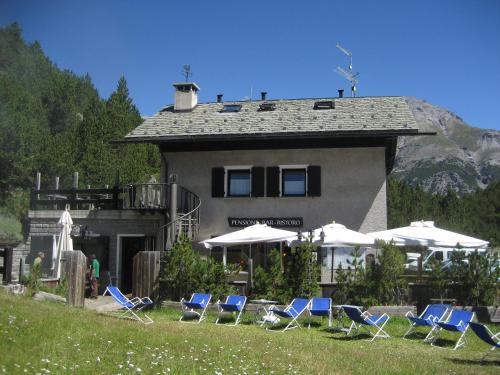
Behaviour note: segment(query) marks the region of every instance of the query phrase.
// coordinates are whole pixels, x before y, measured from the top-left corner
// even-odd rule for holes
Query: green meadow
[[[155,322],[146,326],[136,322],[94,312],[46,302],[37,302],[27,297],[14,297],[0,289],[0,373],[15,374],[63,374],[67,373],[90,374],[293,374],[472,374],[498,374],[500,367],[500,352],[482,364],[480,360],[488,347],[471,333],[467,333],[468,343],[466,347],[454,351],[433,347],[422,342],[420,334],[408,341],[401,338],[408,325],[404,319],[394,317],[386,327],[392,338],[368,342],[365,334],[347,338],[344,333],[329,331],[326,320],[317,322],[310,330],[305,327],[281,333],[268,331],[253,323],[254,314],[248,313],[239,327],[214,325],[215,315],[211,314],[200,325],[178,322],[180,311],[172,309],[158,309],[148,312]],[[450,333],[439,344],[450,347],[455,336]],[[490,325],[493,331],[500,331],[500,326]]]

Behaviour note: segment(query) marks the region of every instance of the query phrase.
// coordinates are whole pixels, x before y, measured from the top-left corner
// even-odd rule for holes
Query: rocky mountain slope
[[[493,181],[500,179],[500,131],[476,128],[468,125],[461,118],[449,111],[415,98],[408,98],[409,105],[422,131],[434,131],[438,134],[434,136],[402,137],[399,141],[395,165],[391,175],[399,180],[403,180],[414,186],[418,184],[425,190],[445,194],[449,187],[459,193],[466,193],[485,187]]]

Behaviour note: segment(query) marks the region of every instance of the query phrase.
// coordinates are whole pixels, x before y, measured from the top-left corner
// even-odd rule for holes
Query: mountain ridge
[[[413,97],[407,97],[407,101],[421,131],[431,131],[436,132],[435,136],[400,137],[398,145],[395,163],[391,176],[399,180],[404,181],[413,186],[419,185],[426,191],[445,195],[449,188],[460,194],[469,193],[486,187],[492,182],[500,179],[500,131],[469,126],[461,117],[446,109]]]

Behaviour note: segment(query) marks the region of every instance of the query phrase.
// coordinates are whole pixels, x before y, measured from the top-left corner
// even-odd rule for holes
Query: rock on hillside
[[[409,105],[422,131],[434,131],[438,134],[434,136],[408,137],[400,137],[397,154],[392,176],[399,180],[403,180],[414,186],[419,184],[424,190],[444,194],[450,188],[459,193],[468,193],[487,186],[491,182],[500,178],[500,131],[482,129],[469,126],[461,118],[449,111],[415,98],[408,98]]]

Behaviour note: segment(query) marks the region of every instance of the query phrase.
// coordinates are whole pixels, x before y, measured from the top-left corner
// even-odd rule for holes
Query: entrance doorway
[[[123,236],[121,239],[121,263],[120,284],[120,288],[123,293],[128,293],[132,292],[133,257],[140,251],[144,250],[145,246],[145,237],[127,237]]]

